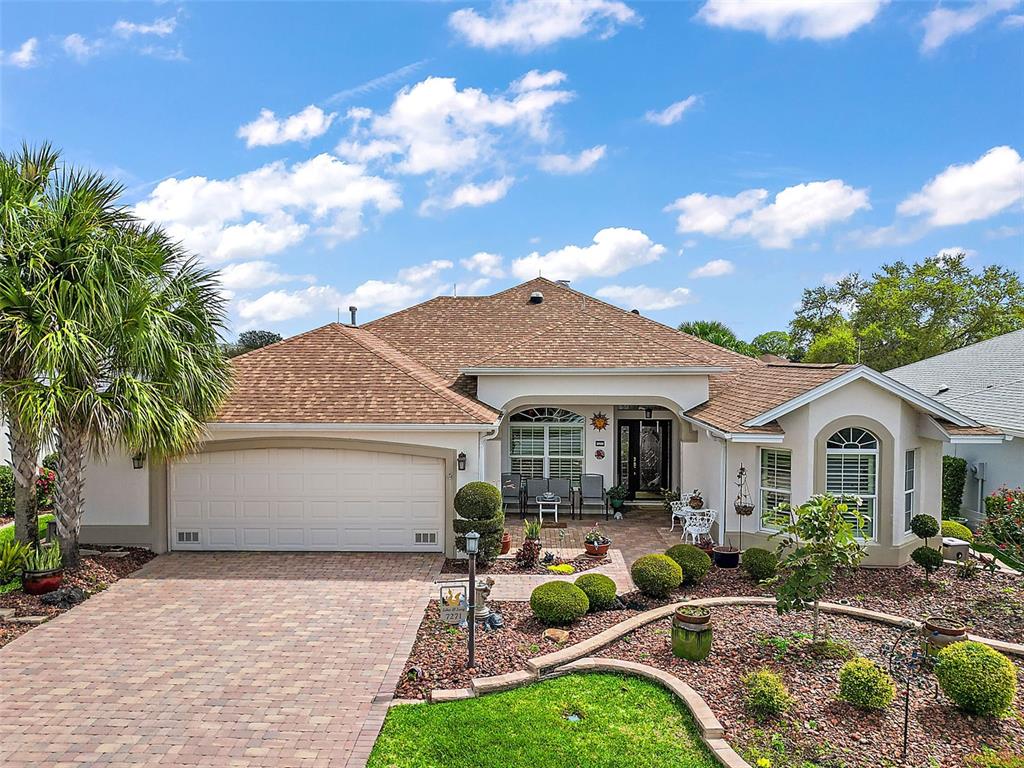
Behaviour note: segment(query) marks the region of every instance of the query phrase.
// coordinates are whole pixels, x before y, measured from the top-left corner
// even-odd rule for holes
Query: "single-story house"
[[[997,443],[945,442],[944,449],[947,454],[964,458],[969,465],[961,512],[975,524],[984,517],[984,497],[1002,486],[1014,488],[1024,486],[1024,330],[1019,330],[889,371],[887,375],[916,390],[1005,435],[1005,440]]]
[[[815,492],[856,493],[864,499],[869,564],[902,565],[916,545],[907,522],[917,512],[940,515],[941,454],[945,443],[1002,441],[1002,436],[956,409],[864,366],[769,363],[737,354],[579,292],[564,283],[538,278],[490,296],[439,297],[359,326],[332,323],[234,359],[234,389],[213,422],[201,451],[180,461],[148,461],[140,471],[126,455],[91,464],[88,472],[82,541],[144,545],[165,550],[322,550],[454,552],[453,499],[457,488],[476,479],[500,485],[502,473],[577,481],[585,473],[601,475],[606,488],[620,483],[637,504],[656,504],[663,488],[702,491],[706,504],[720,513],[716,536],[738,545],[739,518],[733,510],[737,471],[744,466],[756,510],[742,521],[744,546],[763,545],[779,521],[775,508],[781,502],[801,503]]]

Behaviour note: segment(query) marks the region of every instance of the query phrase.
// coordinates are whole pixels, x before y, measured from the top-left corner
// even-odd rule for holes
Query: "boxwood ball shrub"
[[[501,494],[497,487],[485,482],[476,481],[468,483],[458,490],[454,500],[455,511],[459,517],[453,521],[453,528],[456,534],[456,547],[464,552],[465,545],[465,534],[471,531],[475,531],[480,534],[479,559],[484,564],[492,563],[500,553],[504,522],[504,515]]]
[[[779,560],[776,554],[768,550],[757,548],[751,548],[744,551],[741,557],[741,566],[754,580],[759,582],[774,577],[778,570]]]
[[[912,551],[911,558],[914,562],[925,570],[927,580],[932,573],[936,572],[943,566],[944,560],[942,553],[938,550],[927,546],[921,546]]]
[[[1013,703],[1016,692],[1016,672],[1014,664],[1004,655],[982,643],[974,641],[961,641],[948,646],[939,652],[935,672],[941,689],[959,708],[971,714],[989,717],[997,717],[1007,712]]]
[[[588,574],[582,575],[576,579],[575,583],[587,596],[589,603],[590,612],[610,609],[616,602],[616,584],[611,578],[602,574]]]
[[[536,587],[531,594],[530,601],[531,608],[539,620],[546,624],[554,625],[571,623],[583,617],[589,611],[589,600],[586,593],[579,587],[572,583],[563,581],[551,581]]]
[[[794,702],[793,698],[778,674],[768,669],[761,669],[745,675],[741,679],[746,689],[744,697],[744,704],[748,712],[759,720],[769,719],[783,714],[790,709]]]
[[[941,524],[941,535],[944,537],[950,537],[959,539],[973,544],[974,536],[972,531],[964,525],[956,521],[950,520],[944,520]]]
[[[645,595],[658,598],[665,597],[682,583],[683,573],[679,564],[667,555],[651,554],[638,558],[631,567],[631,576],[638,589]]]
[[[925,514],[917,514],[911,520],[911,531],[918,537],[924,539],[930,538],[939,534],[940,529],[938,521],[932,516]]]
[[[877,666],[873,661],[862,656],[846,662],[839,671],[839,698],[858,708],[866,710],[884,709],[890,705],[896,693],[895,685],[891,677]]]
[[[682,583],[686,585],[694,585],[702,581],[711,569],[712,561],[706,552],[691,544],[678,544],[668,549],[666,555],[677,563],[681,567],[683,579]]]

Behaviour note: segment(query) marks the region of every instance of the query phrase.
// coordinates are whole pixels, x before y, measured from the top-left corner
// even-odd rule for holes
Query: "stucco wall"
[[[500,374],[478,377],[478,398],[498,409],[510,409],[526,402],[535,403],[556,399],[581,401],[581,393],[585,393],[586,401],[591,403],[661,405],[678,410],[686,410],[706,400],[708,395],[708,377],[704,375],[534,375],[515,376]]]
[[[148,467],[140,470],[134,470],[130,456],[123,454],[114,454],[105,459],[94,459],[88,463],[84,492],[85,500],[84,526],[107,525],[134,525],[147,526],[149,522],[149,476]]]
[[[967,481],[965,485],[962,509],[964,514],[974,523],[980,522],[984,515],[984,504],[979,498],[979,489],[982,495],[989,495],[1002,486],[1013,487],[1024,487],[1024,437],[1016,437],[1012,440],[998,445],[945,444],[945,454],[963,457],[968,463]],[[971,468],[980,462],[985,462],[985,477],[983,483],[979,482]]]

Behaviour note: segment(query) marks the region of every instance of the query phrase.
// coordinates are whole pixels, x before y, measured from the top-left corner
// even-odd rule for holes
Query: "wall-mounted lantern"
[[[457,462],[458,470],[463,471],[466,469],[467,463],[467,456],[465,452],[460,452],[457,457]]]
[[[145,461],[145,454],[140,452],[132,456],[132,464],[134,469],[139,470],[143,469]]]
[[[646,407],[645,410],[645,419],[650,420],[652,419],[653,415],[653,409],[650,407]]]

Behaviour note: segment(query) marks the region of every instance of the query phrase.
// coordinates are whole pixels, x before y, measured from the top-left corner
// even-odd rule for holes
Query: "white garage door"
[[[203,453],[171,464],[169,484],[171,547],[178,550],[442,551],[445,489],[442,459],[345,449],[281,448]]]

